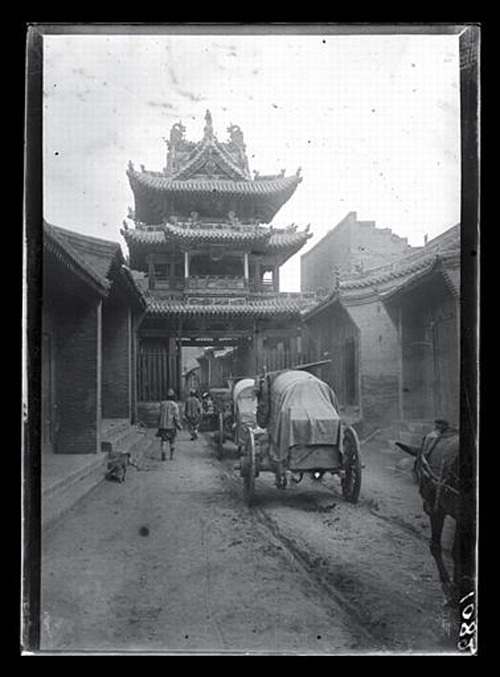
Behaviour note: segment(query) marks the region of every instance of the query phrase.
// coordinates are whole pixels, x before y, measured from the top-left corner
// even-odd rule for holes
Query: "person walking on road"
[[[167,392],[166,399],[160,403],[160,412],[158,425],[158,429],[156,436],[160,438],[161,446],[161,453],[162,461],[166,461],[166,445],[169,444],[170,450],[170,460],[174,460],[175,442],[177,431],[182,429],[180,419],[179,408],[175,400],[175,392],[170,388]]]
[[[198,430],[200,423],[202,410],[200,401],[195,391],[191,390],[185,404],[185,414],[191,437],[191,440],[196,440],[198,436]]]

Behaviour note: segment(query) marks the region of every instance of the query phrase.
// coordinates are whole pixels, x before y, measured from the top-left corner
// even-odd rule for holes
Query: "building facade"
[[[42,453],[86,454],[100,452],[103,419],[123,419],[134,422],[136,412],[135,383],[135,333],[141,316],[145,309],[145,301],[137,288],[125,263],[119,244],[82,235],[44,222],[43,239],[44,254],[43,261],[42,343],[41,357],[42,377]]]
[[[338,276],[326,297],[313,308],[304,312],[303,345],[307,360],[330,359],[331,363],[321,367],[320,374],[337,392],[346,413],[368,430],[400,420],[427,420],[442,416],[457,426],[459,421],[460,229],[456,225],[427,244],[385,265]]]

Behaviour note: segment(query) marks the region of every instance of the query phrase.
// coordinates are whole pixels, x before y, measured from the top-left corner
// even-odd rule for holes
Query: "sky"
[[[272,222],[277,228],[296,223],[300,230],[310,224],[312,236],[305,247],[282,268],[280,278],[283,291],[300,291],[300,257],[350,212],[406,238],[412,246],[423,246],[424,236],[435,237],[460,221],[459,35],[319,35],[49,35],[44,36],[44,147],[43,151],[44,217],[50,223],[75,231],[120,242],[126,255],[128,251],[119,229],[135,201],[125,173],[128,161],[158,172],[166,165],[166,142],[173,124],[182,120],[189,140],[198,141],[202,138],[205,112],[210,109],[217,138],[225,142],[229,124],[238,124],[244,133],[250,168],[264,174],[294,174],[300,166],[303,181]]]

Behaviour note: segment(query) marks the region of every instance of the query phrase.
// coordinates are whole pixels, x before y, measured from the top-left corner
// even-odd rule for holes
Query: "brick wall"
[[[316,291],[321,288],[328,290],[333,289],[337,268],[341,273],[352,273],[385,264],[411,252],[412,248],[408,244],[407,239],[399,237],[387,228],[377,228],[374,221],[358,221],[356,212],[350,212],[341,222],[331,230],[312,248],[301,256],[301,291]]]
[[[359,404],[359,389],[357,385],[359,377],[359,331],[347,312],[338,304],[334,304],[305,322],[304,328],[302,333],[304,356],[306,362],[311,362],[328,359],[332,361],[328,364],[318,367],[315,373],[332,387],[336,393],[340,403],[344,407]],[[351,360],[348,356],[348,341],[353,341],[354,354]]]
[[[131,422],[135,424],[138,420],[137,382],[137,361],[138,339],[138,334],[140,322],[140,316],[134,313],[132,316],[132,326],[131,349]]]
[[[399,403],[399,395],[401,384],[401,352],[397,327],[380,301],[375,299],[371,302],[358,305],[349,306],[348,311],[359,330],[359,363],[361,403],[363,420],[368,424],[378,425],[390,422],[400,417]]]
[[[320,289],[329,290],[333,288],[335,281],[336,267],[345,272],[350,271],[350,225],[356,218],[355,213],[351,213],[310,250],[301,256],[301,291],[316,291]]]
[[[454,424],[458,424],[459,372],[459,339],[458,335],[459,303],[450,293],[443,279],[437,278],[423,284],[403,297],[400,305],[403,354],[403,412],[405,418],[446,418]]]
[[[113,302],[106,299],[103,304],[102,341],[103,345],[102,356],[102,414],[104,418],[131,418],[131,398],[132,394],[131,385],[131,317],[129,307],[125,304]]]
[[[56,446],[57,420],[55,352],[56,323],[52,308],[44,301],[42,311],[42,339],[41,362],[41,422],[42,452],[53,452]]]
[[[100,355],[101,351],[101,301],[84,305],[73,305],[58,313],[55,324],[56,338],[55,356],[56,394],[60,422],[57,437],[57,451],[61,453],[95,453],[100,451],[101,395]]]

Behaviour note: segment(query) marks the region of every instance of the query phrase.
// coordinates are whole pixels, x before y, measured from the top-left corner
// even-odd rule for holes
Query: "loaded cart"
[[[307,472],[313,479],[320,480],[326,472],[340,477],[343,495],[347,501],[356,503],[359,497],[361,485],[361,464],[359,440],[355,430],[342,420],[336,395],[328,385],[312,374],[299,370],[285,370],[267,374],[257,380],[255,388],[255,421],[242,424],[237,434],[241,461],[240,472],[243,479],[245,500],[250,506],[253,502],[255,493],[255,480],[263,470],[274,472],[278,489],[285,489],[288,483],[287,474],[297,484]]]

